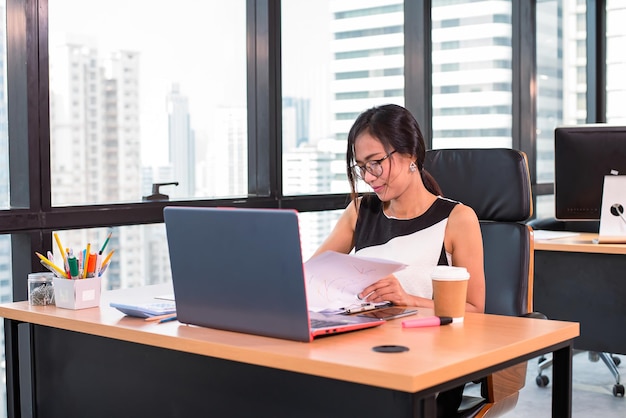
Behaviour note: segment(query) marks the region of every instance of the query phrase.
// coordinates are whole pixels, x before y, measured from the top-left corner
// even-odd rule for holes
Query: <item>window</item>
[[[56,206],[137,201],[150,194],[152,183],[179,182],[162,189],[172,200],[206,197],[240,196],[247,195],[247,138],[245,0],[215,3],[181,0],[172,8],[172,2],[139,0],[135,1],[56,0],[49,2],[50,120],[52,203]]]
[[[494,1],[483,7],[472,1],[456,1],[453,6],[442,0],[433,0],[432,5],[432,65],[433,148],[502,147],[511,147],[512,141],[512,54],[511,1]]]
[[[364,110],[373,106],[389,103],[404,104],[403,4],[397,1],[379,1],[375,7],[366,6],[359,1],[326,1],[305,2],[293,0],[282,0],[282,99],[283,195],[342,193],[349,192],[345,159],[347,133],[357,116]],[[339,214],[333,211],[301,214],[301,227],[308,242],[302,246],[304,253],[310,256],[326,237]],[[304,54],[302,45],[307,46]]]
[[[606,5],[607,21],[606,37],[607,37],[606,83],[607,107],[607,113],[606,118],[608,123],[622,125],[626,125],[626,113],[624,110],[624,103],[626,103],[626,72],[626,57],[624,53],[626,50],[626,28],[624,24],[626,20],[626,4],[618,0],[608,0]]]

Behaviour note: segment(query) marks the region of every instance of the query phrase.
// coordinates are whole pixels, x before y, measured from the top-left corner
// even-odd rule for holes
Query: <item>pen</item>
[[[74,255],[70,255],[68,258],[69,269],[70,273],[70,278],[73,279],[78,279],[79,277],[79,270],[78,261]]]
[[[159,320],[158,324],[172,321],[177,320],[177,317],[175,316],[171,316],[173,317],[170,317]]]
[[[429,327],[436,326],[440,326],[449,324],[453,322],[452,317],[445,317],[432,316],[402,321],[402,327],[405,328]]]
[[[102,257],[101,253],[97,253],[99,254],[96,257],[96,262],[94,275],[95,277],[99,277],[102,266]]]
[[[87,277],[91,278],[94,277],[96,268],[97,259],[97,255],[94,251],[92,253],[88,255],[87,270]]]
[[[345,312],[349,314],[367,311],[376,309],[378,307],[376,304],[372,303],[364,303],[359,306],[353,307],[349,307],[345,309]]]
[[[154,321],[159,321],[164,319],[168,319],[173,317],[175,318],[176,317],[176,313],[169,313],[171,314],[156,315],[145,318],[145,321],[149,321],[147,322]]]

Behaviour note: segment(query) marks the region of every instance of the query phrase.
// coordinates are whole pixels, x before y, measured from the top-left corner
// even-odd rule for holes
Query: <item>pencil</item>
[[[63,259],[63,263],[65,266],[66,258],[66,254],[64,249],[60,241],[58,234],[56,232],[53,234],[58,247],[61,253],[62,259]]]
[[[83,279],[87,278],[88,268],[88,264],[90,253],[91,245],[92,244],[88,243],[86,249],[85,256],[83,262]]]
[[[45,260],[40,260],[40,263],[46,268],[52,272],[55,276],[63,278],[67,278],[64,272],[61,270],[55,265],[50,263]]]
[[[112,250],[106,257],[102,263],[103,268],[108,263],[112,256],[115,251],[116,250]]]
[[[112,235],[112,232],[109,232],[109,233],[100,250],[99,252],[100,256],[104,251]]]
[[[47,258],[41,254],[37,252],[34,253],[40,258],[41,262],[43,265],[52,269],[60,275],[60,277],[67,278],[67,276],[65,272],[53,263]]]

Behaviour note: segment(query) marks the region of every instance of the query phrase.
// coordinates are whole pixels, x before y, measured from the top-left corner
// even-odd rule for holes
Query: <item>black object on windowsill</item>
[[[143,196],[143,200],[146,201],[160,201],[165,200],[165,201],[169,200],[169,196],[164,194],[160,193],[160,186],[172,185],[176,185],[176,186],[180,183],[176,182],[168,182],[166,183],[153,183],[152,186],[152,194],[148,196]]]

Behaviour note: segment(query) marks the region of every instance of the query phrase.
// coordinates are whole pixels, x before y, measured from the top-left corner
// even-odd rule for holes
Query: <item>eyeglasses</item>
[[[359,179],[364,179],[366,172],[371,174],[376,177],[380,177],[383,173],[382,162],[388,158],[397,151],[395,150],[390,152],[381,158],[377,160],[372,160],[368,161],[362,166],[354,164],[352,168]]]

